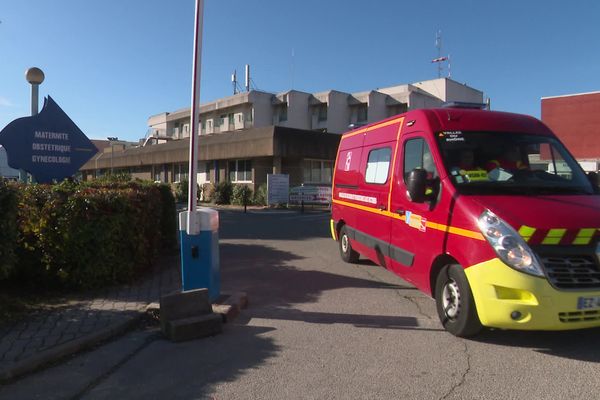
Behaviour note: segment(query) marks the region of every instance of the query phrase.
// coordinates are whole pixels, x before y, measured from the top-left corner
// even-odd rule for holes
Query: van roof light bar
[[[452,102],[447,102],[442,105],[442,108],[452,108],[473,109],[485,109],[487,108],[487,104],[483,103],[463,102],[454,101]]]

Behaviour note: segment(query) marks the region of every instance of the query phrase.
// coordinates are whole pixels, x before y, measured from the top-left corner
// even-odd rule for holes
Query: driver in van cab
[[[520,150],[518,146],[510,146],[506,148],[501,158],[489,160],[486,165],[486,169],[488,172],[494,170],[498,168],[509,171],[515,171],[519,170],[528,169],[529,165],[521,160]]]
[[[484,169],[476,165],[474,151],[468,148],[466,149],[461,149],[458,155],[457,165],[451,169],[451,173],[459,183],[468,182],[478,180],[487,180],[487,174]]]

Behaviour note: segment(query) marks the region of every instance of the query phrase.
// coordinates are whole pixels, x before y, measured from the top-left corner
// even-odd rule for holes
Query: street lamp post
[[[45,76],[42,70],[36,67],[32,67],[27,70],[25,74],[26,79],[31,85],[31,115],[34,116],[38,114],[39,96],[39,85],[45,80]]]
[[[34,116],[38,114],[39,98],[39,85],[44,81],[45,77],[43,72],[40,68],[32,67],[26,70],[25,75],[26,80],[31,84],[31,115]],[[27,172],[21,169],[19,171],[19,178],[22,183],[27,181]]]

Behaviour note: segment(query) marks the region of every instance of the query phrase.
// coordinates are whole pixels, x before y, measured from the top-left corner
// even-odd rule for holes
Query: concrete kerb
[[[50,349],[42,351],[28,358],[15,363],[11,367],[0,369],[0,383],[4,383],[9,382],[20,376],[33,372],[48,364],[59,361],[69,356],[93,347],[98,344],[117,336],[121,335],[134,328],[141,320],[145,314],[144,312],[138,312],[125,320],[86,335]]]
[[[159,303],[154,302],[147,305],[143,310],[132,315],[127,319],[50,349],[42,351],[28,358],[15,363],[9,367],[0,369],[0,384],[8,383],[23,375],[33,372],[49,364],[60,361],[74,354],[91,348],[101,343],[125,333],[135,328],[149,312],[159,312]],[[248,301],[246,293],[236,292],[222,295],[217,303],[212,304],[212,311],[220,316],[223,323],[230,323],[239,315],[241,310],[247,307]]]
[[[220,301],[212,305],[213,312],[216,313],[221,314],[224,323],[228,323],[233,321],[241,312],[241,310],[247,308],[248,304],[248,298],[246,292],[235,292],[233,293],[224,293],[221,297]]]
[[[244,292],[232,292],[234,293],[224,292],[215,303],[212,304],[212,312],[220,315],[222,319],[223,323],[231,323],[240,314],[242,309],[246,309],[249,303],[247,294]],[[152,302],[146,307],[146,311],[152,313],[160,313],[160,304],[157,302]]]

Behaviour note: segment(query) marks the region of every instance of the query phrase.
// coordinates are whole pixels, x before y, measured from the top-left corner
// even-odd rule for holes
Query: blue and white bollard
[[[209,292],[209,300],[214,301],[219,297],[220,293],[219,245],[218,240],[219,219],[218,212],[212,209],[202,207],[193,212],[190,219],[190,226],[187,230],[189,210],[179,213],[179,226],[181,250],[182,292],[202,288],[207,288]]]

